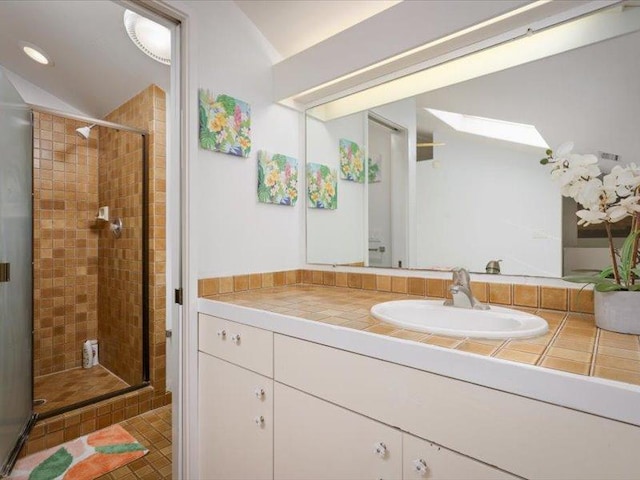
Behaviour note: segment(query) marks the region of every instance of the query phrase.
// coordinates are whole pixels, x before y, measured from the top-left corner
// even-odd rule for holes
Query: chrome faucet
[[[453,273],[452,284],[449,288],[452,298],[445,301],[443,305],[449,306],[472,309],[487,310],[491,307],[481,303],[476,299],[473,296],[470,285],[470,276],[468,271],[463,268],[456,268],[452,270]]]

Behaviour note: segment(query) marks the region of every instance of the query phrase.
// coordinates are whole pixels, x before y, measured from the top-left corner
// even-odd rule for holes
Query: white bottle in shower
[[[99,340],[95,339],[90,341],[92,353],[92,366],[94,366],[98,365],[98,341]]]
[[[91,343],[89,340],[86,340],[83,345],[82,356],[82,364],[83,368],[87,369],[93,367],[93,351]]]

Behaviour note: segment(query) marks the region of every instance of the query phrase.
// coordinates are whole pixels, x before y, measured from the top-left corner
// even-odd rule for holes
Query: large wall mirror
[[[501,44],[421,72],[425,88],[404,96],[392,83],[373,88],[365,110],[352,105],[363,105],[363,93],[350,103],[349,96],[307,111],[307,262],[321,264],[445,270],[459,266],[484,273],[489,260],[500,260],[501,274],[558,277],[571,272],[599,269],[607,264],[606,240],[597,229],[578,229],[575,202],[561,198],[559,185],[552,181],[548,169],[540,164],[547,148],[554,148],[566,141],[574,141],[576,152],[597,154],[604,172],[614,165],[640,161],[640,87],[640,7],[617,7],[584,16],[506,44]],[[624,225],[619,225],[619,235],[624,237]]]

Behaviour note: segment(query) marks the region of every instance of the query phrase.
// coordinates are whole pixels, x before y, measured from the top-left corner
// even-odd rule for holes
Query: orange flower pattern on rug
[[[92,480],[145,455],[149,451],[138,442],[135,438],[119,425],[114,425],[93,433],[26,457],[17,462],[12,475],[7,479],[20,480]]]

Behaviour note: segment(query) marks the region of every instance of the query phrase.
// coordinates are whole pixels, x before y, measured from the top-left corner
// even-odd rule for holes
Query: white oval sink
[[[538,316],[507,308],[491,306],[489,310],[477,310],[445,306],[442,300],[402,300],[381,303],[373,306],[370,311],[374,317],[382,321],[408,329],[436,334],[459,337],[464,337],[496,339],[531,337],[545,334],[548,330],[548,324],[544,319]]]

